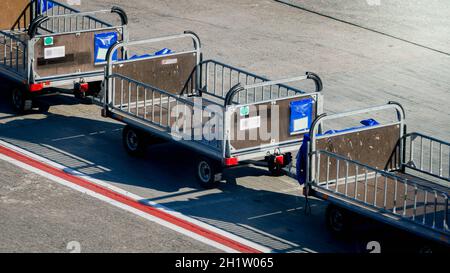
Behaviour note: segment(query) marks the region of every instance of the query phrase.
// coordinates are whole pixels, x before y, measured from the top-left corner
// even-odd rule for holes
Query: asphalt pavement
[[[298,75],[310,70],[318,73],[324,81],[325,112],[332,113],[383,104],[391,100],[400,101],[406,108],[409,131],[421,131],[446,140],[450,140],[450,56],[397,39],[273,1],[264,0],[254,1],[165,0],[149,1],[142,0],[114,1],[82,1],[81,10],[99,9],[119,5],[128,12],[132,40],[179,33],[187,29],[195,31],[202,40],[205,57],[219,60],[274,79]],[[101,117],[99,106],[83,104],[71,97],[61,95],[49,98],[51,109],[48,114],[34,113],[24,116],[16,116],[9,105],[7,91],[10,85],[2,80],[0,103],[0,139],[152,201],[157,202],[191,217],[280,252],[355,252],[355,242],[335,238],[327,231],[324,221],[325,204],[318,200],[312,200],[312,215],[304,215],[305,201],[297,182],[287,177],[273,178],[262,168],[252,166],[226,171],[223,182],[218,189],[204,190],[195,182],[191,152],[169,143],[149,148],[144,158],[130,158],[121,146],[121,124]],[[208,252],[217,250],[203,244],[71,191],[51,182],[0,162],[0,225],[2,229],[0,251],[65,251],[67,241],[81,241],[88,251],[182,252],[187,251]],[[448,18],[438,19],[430,14],[430,6],[422,1],[405,13],[391,11],[382,0],[380,10],[345,0],[331,4],[326,1],[296,1],[318,11],[402,37],[444,51],[448,36],[439,34],[449,30]],[[385,23],[379,13],[394,20],[407,21],[407,26]],[[424,31],[434,39],[416,38],[414,33],[433,28],[436,33]],[[423,17],[432,17],[422,28],[420,23]],[[410,29],[411,24],[422,30]]]

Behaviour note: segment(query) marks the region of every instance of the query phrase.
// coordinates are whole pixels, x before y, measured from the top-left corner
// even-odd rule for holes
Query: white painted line
[[[79,177],[87,181],[123,195],[159,210],[190,223],[235,241],[241,244],[262,252],[273,252],[270,248],[265,247],[238,236],[230,233],[197,220],[154,202],[148,201],[144,198],[129,192],[103,181],[96,179],[84,174],[30,152],[6,142],[0,140],[0,145],[18,153],[63,171],[75,177]],[[52,180],[56,182],[109,203],[117,207],[119,207],[150,220],[177,231],[192,238],[208,244],[224,251],[229,252],[237,252],[235,250],[192,232],[179,227],[134,208],[120,203],[114,200],[92,191],[69,182],[38,169],[30,166],[15,159],[0,154],[2,159],[22,168],[29,170]]]

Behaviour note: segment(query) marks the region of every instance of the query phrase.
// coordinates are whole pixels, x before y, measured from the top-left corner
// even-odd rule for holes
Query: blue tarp
[[[53,1],[47,0],[38,0],[39,5],[41,13],[42,12],[44,12],[52,8],[56,5]]]
[[[291,134],[303,132],[306,130],[309,130],[312,122],[312,117],[314,100],[311,98],[298,101],[294,101],[290,103],[290,130],[289,128]]]
[[[306,170],[307,166],[306,165],[308,153],[308,143],[310,140],[309,134],[305,134],[302,144],[299,151],[297,155],[296,170],[296,174],[298,182],[302,185],[306,183]],[[375,126],[380,124],[376,120],[372,119],[368,119],[360,122],[363,126],[353,127],[341,130],[330,130],[318,135],[319,136],[326,135],[330,135],[349,131],[366,127]]]
[[[117,42],[118,38],[118,36],[117,32],[110,32],[106,33],[103,33],[95,34],[95,38],[94,40],[95,46],[94,53],[95,59],[95,63],[104,62],[106,61],[107,53],[109,49],[113,44]],[[117,60],[117,55],[118,57],[117,51],[115,51],[113,56],[113,60]]]
[[[165,49],[162,49],[153,53],[153,54],[135,55],[132,56],[128,59],[131,60],[146,58],[150,57],[155,56],[165,55],[173,53],[173,51],[167,48],[163,48]]]

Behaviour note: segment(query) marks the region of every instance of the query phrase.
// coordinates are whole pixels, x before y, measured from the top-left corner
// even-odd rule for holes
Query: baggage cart
[[[15,109],[20,112],[29,110],[36,106],[37,97],[55,93],[58,88],[66,86],[73,87],[70,92],[81,98],[88,94],[95,95],[100,91],[100,84],[103,79],[105,62],[107,49],[116,41],[124,41],[128,39],[126,31],[127,15],[123,10],[117,7],[107,10],[80,12],[64,4],[48,0],[2,0],[2,15],[0,21],[0,75],[11,80],[16,84],[11,93],[11,100]],[[97,15],[110,13],[120,17],[120,23],[113,25],[96,18]],[[48,110],[48,105],[40,105],[41,110]]]
[[[163,140],[172,141],[191,149],[196,160],[196,175],[204,187],[214,187],[221,178],[221,172],[224,167],[232,167],[250,160],[266,160],[272,173],[276,174],[291,161],[291,152],[298,150],[309,123],[322,112],[322,82],[316,74],[310,73],[289,79],[274,81],[214,60],[203,60],[199,36],[192,32],[187,31],[183,34],[125,43],[118,43],[109,50],[106,71],[105,94],[103,116],[112,118],[127,124],[123,133],[124,146],[131,155],[141,154],[146,144]],[[135,57],[127,60],[112,60],[115,51],[127,47],[189,39],[193,41],[194,48],[164,55]],[[308,92],[286,85],[288,82],[312,80],[315,84],[314,91]],[[309,115],[292,121],[292,106],[295,103],[304,105]],[[259,128],[270,127],[279,134],[262,135]],[[242,139],[233,136],[238,134],[254,136]],[[206,126],[214,118],[216,126],[211,128]],[[189,127],[185,124],[190,121],[194,125]],[[297,127],[292,130],[293,122]],[[133,55],[127,51],[126,56]]]
[[[448,203],[450,175],[450,143],[421,133],[406,133],[405,113],[401,105],[392,101],[388,105],[331,115],[323,114],[317,117],[311,126],[309,136],[305,137],[304,143],[298,158],[298,177],[301,182],[305,182],[304,193],[306,197],[313,196],[331,203],[327,212],[327,224],[335,233],[349,231],[352,212],[416,235],[428,241],[433,241],[448,247],[450,243],[449,217],[449,207]],[[370,115],[382,112],[386,113],[393,112],[397,117],[396,121],[380,123],[372,119],[362,123],[366,125],[351,128],[346,130],[322,132],[324,124],[363,115]]]

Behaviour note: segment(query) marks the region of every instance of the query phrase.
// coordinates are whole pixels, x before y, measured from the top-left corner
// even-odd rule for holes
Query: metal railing
[[[27,66],[27,46],[25,42],[21,40],[17,37],[8,33],[0,31],[0,50],[3,55],[2,59],[0,60],[0,64],[8,69],[21,74],[26,74]]]
[[[270,81],[269,79],[214,60],[207,60],[200,63],[199,67],[200,75],[200,85],[198,89],[203,93],[222,100],[226,99],[228,93],[234,89],[238,83],[247,86],[248,86]],[[252,88],[248,88],[243,92],[238,92],[237,98],[233,98],[233,102],[240,104],[248,104],[268,100],[287,97],[306,93],[299,89],[282,84],[270,85],[256,86]],[[193,77],[192,77],[186,85],[192,87]]]
[[[427,227],[449,233],[448,216],[449,212],[448,199],[448,193],[435,189],[420,185],[415,181],[400,177],[388,172],[376,169],[369,166],[336,154],[325,151],[315,151],[314,154],[315,161],[318,167],[311,177],[313,185],[330,194],[336,195],[384,213],[388,213]]]
[[[270,101],[284,98],[288,98],[300,95],[304,95],[306,92],[287,86],[284,84],[295,82],[305,81],[306,80],[311,79],[315,80],[316,88],[315,92],[320,92],[322,89],[322,83],[319,77],[313,73],[307,72],[306,75],[297,77],[272,81],[266,81],[258,83],[245,85],[243,87],[240,83],[234,86],[226,95],[224,105],[227,106],[233,104],[246,104]],[[248,95],[251,91],[253,95],[249,97]],[[281,91],[285,90],[284,93]]]
[[[418,133],[410,133],[403,137],[404,141],[405,151],[403,166],[435,177],[450,181],[450,143],[425,135]]]
[[[64,4],[54,1],[48,1],[32,0],[27,6],[21,14],[15,23],[11,28],[11,30],[15,30],[22,31],[28,29],[30,23],[38,16],[56,16],[70,14],[79,13],[79,11],[68,6]],[[59,32],[54,30],[54,28],[51,28],[48,23],[43,27],[50,32]],[[94,18],[90,16],[89,20],[93,20],[99,23],[103,23],[101,21]]]
[[[139,119],[170,134],[173,134],[182,131],[181,135],[173,136],[200,142],[216,150],[222,149],[222,142],[215,139],[210,138],[206,135],[201,134],[201,139],[195,135],[192,129],[194,117],[195,102],[149,85],[119,74],[114,74],[109,77],[113,86],[110,91],[111,99],[110,98],[112,110],[117,110],[123,113]],[[209,110],[201,105],[200,111]],[[178,128],[173,127],[178,126]]]
[[[39,15],[40,11],[39,3],[38,0],[32,0],[34,1],[30,1],[26,7],[22,12],[16,22],[15,22],[11,28],[12,31],[18,31],[27,30],[30,23]]]
[[[43,34],[56,33],[74,32],[106,28],[111,27],[112,25],[96,18],[92,16],[99,13],[111,12],[111,10],[106,10],[91,12],[81,12],[64,4],[53,1],[42,2],[37,0],[30,2],[10,30],[15,31],[26,31],[31,27],[31,23],[39,17],[46,18],[46,20],[39,24],[39,30],[44,31]],[[45,7],[40,6],[45,3]]]
[[[75,12],[69,11],[69,13],[58,14],[55,11],[55,15],[47,15],[48,20],[47,20],[40,25],[40,29],[45,31],[49,33],[61,33],[80,32],[89,30],[93,30],[112,27],[107,23],[101,21],[93,17],[94,15],[104,13],[110,13],[112,10],[99,10],[101,11],[85,12]],[[58,9],[59,5],[55,8],[50,10]]]

